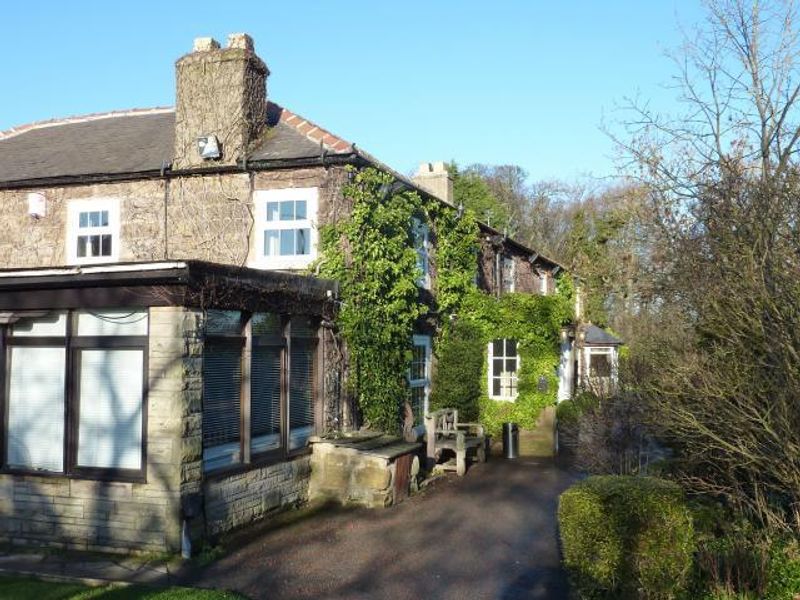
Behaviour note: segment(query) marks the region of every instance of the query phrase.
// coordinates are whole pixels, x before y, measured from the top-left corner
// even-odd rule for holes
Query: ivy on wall
[[[423,314],[424,308],[419,301],[417,256],[412,243],[410,225],[412,217],[419,213],[422,203],[418,194],[408,191],[391,192],[393,176],[369,168],[354,173],[351,181],[343,186],[343,195],[353,203],[351,218],[321,229],[321,256],[320,271],[322,275],[339,281],[341,306],[337,322],[349,352],[349,386],[356,395],[365,425],[386,431],[398,431],[402,409],[408,393],[407,372],[409,361],[409,344],[416,320]]]
[[[478,290],[474,283],[479,231],[473,212],[462,212],[434,200],[423,200],[415,191],[395,188],[393,176],[371,168],[352,172],[351,181],[343,187],[343,195],[353,203],[350,218],[321,229],[321,259],[318,265],[322,275],[339,281],[341,306],[337,324],[349,352],[349,384],[367,426],[391,432],[399,430],[403,407],[409,396],[407,375],[410,358],[410,342],[419,318],[430,313],[438,314],[441,327],[434,346],[441,362],[449,346],[438,342],[448,335],[450,317],[469,324],[480,338],[482,371],[475,360],[469,374],[473,390],[480,385],[479,418],[495,434],[503,421],[514,420],[524,427],[533,427],[542,407],[555,401],[557,386],[558,345],[560,329],[570,319],[571,293],[567,278],[561,278],[556,296],[510,294],[497,298]],[[516,402],[498,402],[489,400],[485,354],[488,341],[502,337],[517,339],[520,353],[519,396]],[[423,304],[417,285],[420,275],[411,232],[412,217],[421,218],[430,225],[435,246],[431,259],[434,271],[434,306]],[[458,394],[439,378],[434,380],[434,397],[441,403]],[[542,390],[538,379],[545,376],[548,390]]]

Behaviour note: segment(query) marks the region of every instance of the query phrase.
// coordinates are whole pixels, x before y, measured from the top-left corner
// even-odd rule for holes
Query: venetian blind
[[[63,471],[65,363],[65,348],[42,347],[11,347],[9,352],[8,415],[7,459],[9,466],[58,471]]]
[[[240,438],[241,355],[242,349],[241,338],[206,338],[203,366],[203,447],[209,448],[233,442],[238,442]]]
[[[142,443],[143,366],[145,353],[141,350],[123,349],[98,349],[94,350],[81,350],[79,356],[79,433],[77,460],[80,467],[127,469],[141,469]]]
[[[281,348],[274,346],[254,346],[252,351],[251,370],[251,445],[253,452],[261,452],[279,447],[280,443],[281,364]]]
[[[314,384],[314,344],[294,338],[291,342],[290,365],[290,384],[289,407],[290,431],[290,449],[301,447],[305,445],[313,430],[314,420],[314,396],[313,392]]]

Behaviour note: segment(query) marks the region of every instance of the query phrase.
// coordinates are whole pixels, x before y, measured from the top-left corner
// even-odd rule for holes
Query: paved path
[[[555,514],[558,496],[575,478],[547,460],[522,458],[512,462],[498,459],[471,468],[466,477],[438,480],[428,490],[388,510],[361,509],[326,513],[277,529],[252,536],[228,556],[180,581],[185,584],[237,590],[256,600],[345,599],[491,599],[506,600],[526,598],[556,600],[567,598],[567,584],[559,563]]]

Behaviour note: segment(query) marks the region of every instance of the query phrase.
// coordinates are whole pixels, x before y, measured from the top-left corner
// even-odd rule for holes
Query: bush
[[[479,402],[482,395],[481,377],[483,372],[484,355],[485,351],[481,330],[467,321],[457,321],[452,323],[437,347],[437,367],[434,374],[430,402],[431,409],[456,408],[459,412],[459,420],[467,422],[479,420]]]
[[[681,489],[676,485],[656,478],[624,476],[598,476],[589,478],[573,486],[560,497],[558,514],[564,561],[580,598],[632,598],[669,599],[678,597],[686,588],[691,569],[694,546],[694,531],[691,513],[685,503]]]
[[[774,538],[766,532],[755,528],[748,522],[722,523],[718,535],[699,540],[696,557],[695,596],[716,600],[730,599],[757,600],[793,600],[800,592],[800,550],[796,541],[779,537]]]

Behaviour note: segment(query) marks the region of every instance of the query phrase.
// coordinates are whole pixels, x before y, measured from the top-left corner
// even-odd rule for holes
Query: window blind
[[[81,467],[128,469],[141,469],[142,436],[143,371],[144,355],[142,350],[99,350],[81,350],[79,356],[79,419],[77,464]]]
[[[63,471],[65,363],[66,348],[40,347],[11,347],[9,352],[8,417],[8,436],[7,459],[9,466],[58,471]]]
[[[314,358],[314,344],[292,339],[291,343],[290,360],[290,391],[289,395],[290,449],[304,447],[313,431],[314,421],[314,370],[313,366]]]
[[[206,338],[203,365],[203,445],[206,470],[238,461],[240,433],[241,354],[242,350],[242,342],[240,338]],[[212,452],[206,451],[215,448],[219,450]]]
[[[273,346],[255,346],[252,351],[251,368],[251,448],[253,453],[263,452],[280,446],[280,413],[281,391],[281,348]]]

